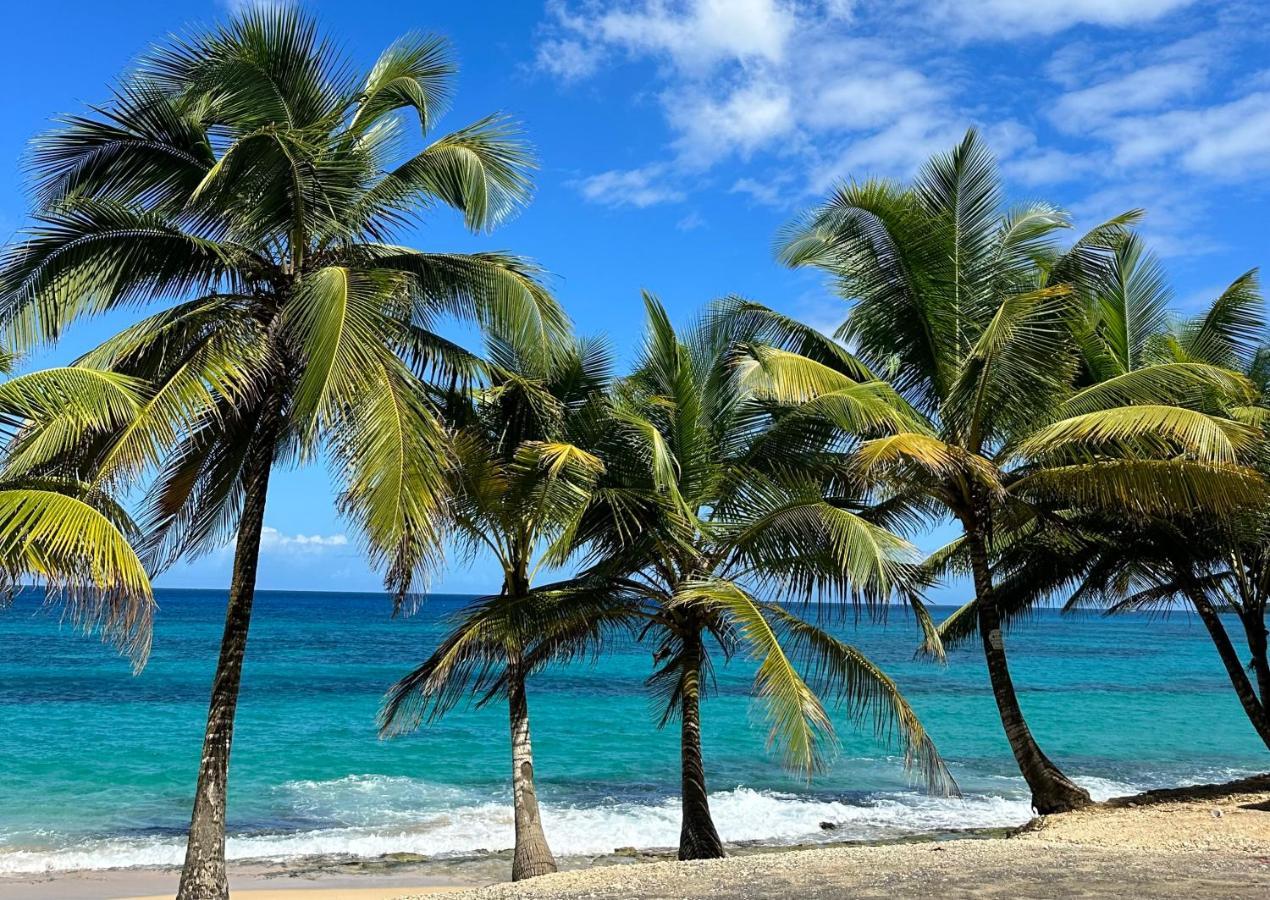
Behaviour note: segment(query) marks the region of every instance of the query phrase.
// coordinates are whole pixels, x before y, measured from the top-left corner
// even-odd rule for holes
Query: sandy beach
[[[810,900],[814,898],[966,898],[1171,897],[1242,898],[1270,895],[1270,775],[1231,784],[1153,793],[1108,802],[1078,813],[1039,818],[1011,837],[832,848],[757,855],[694,863],[661,862],[619,871],[612,867],[560,874],[517,885],[498,885],[455,896],[468,900],[505,900],[606,898],[621,900],[692,897],[719,900]]]
[[[857,897],[1203,897],[1236,898],[1270,895],[1270,774],[1233,783],[1153,792],[1109,801],[1079,812],[1038,818],[1013,834],[884,844],[847,844],[818,849],[733,848],[729,859],[681,864],[656,851],[562,860],[562,873],[517,884],[504,883],[507,862],[502,854],[445,864],[392,857],[317,867],[300,862],[236,864],[230,874],[234,897],[251,900],[390,900],[448,895],[459,900],[509,900],[605,898],[616,900],[696,897],[739,900]],[[169,868],[61,873],[0,881],[0,893],[8,900],[87,900],[93,898],[148,900],[172,896],[179,873]]]

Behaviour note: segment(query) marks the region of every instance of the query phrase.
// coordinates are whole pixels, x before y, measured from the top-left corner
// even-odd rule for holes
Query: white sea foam
[[[367,775],[324,781],[294,781],[278,788],[278,803],[299,817],[330,824],[309,830],[229,836],[226,853],[230,859],[282,859],[303,856],[347,855],[365,857],[404,852],[434,857],[461,856],[510,848],[514,837],[511,811],[504,797],[409,778]],[[912,834],[1019,825],[1032,815],[1021,778],[1004,778],[989,792],[971,794],[962,799],[934,798],[908,791],[882,792],[849,802],[740,787],[711,795],[712,812],[724,840],[781,843],[883,839]],[[542,816],[554,850],[562,856],[603,854],[620,847],[657,848],[676,845],[680,823],[677,797],[653,803],[610,801],[575,806],[547,803]],[[60,846],[0,848],[0,873],[12,874],[62,870],[179,865],[185,852],[182,838],[145,836],[69,841]],[[1101,778],[1081,778],[1096,799],[1132,793],[1145,787]],[[833,822],[834,830],[821,830],[820,822]]]

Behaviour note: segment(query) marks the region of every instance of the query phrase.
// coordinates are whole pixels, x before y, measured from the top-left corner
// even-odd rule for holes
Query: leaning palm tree
[[[226,897],[224,850],[228,760],[253,597],[270,475],[276,466],[326,457],[342,484],[340,503],[393,594],[403,599],[439,553],[448,461],[443,428],[419,387],[419,374],[468,377],[473,359],[435,333],[439,317],[457,314],[526,346],[549,348],[564,329],[564,317],[525,262],[501,253],[428,253],[391,242],[421,211],[450,205],[474,231],[492,227],[516,209],[529,193],[528,156],[506,120],[495,116],[435,139],[428,137],[448,96],[453,67],[443,40],[411,35],[390,46],[366,75],[357,77],[304,14],[262,6],[211,30],[169,40],[144,56],[106,104],[65,120],[35,144],[36,221],[0,264],[0,326],[18,349],[56,339],[72,321],[111,309],[145,307],[158,310],[77,360],[76,367],[127,375],[145,384],[145,402],[121,420],[71,418],[27,436],[15,451],[33,471],[59,470],[97,487],[129,487],[156,472],[144,505],[145,549],[156,568],[235,538],[235,553],[224,634],[213,685],[179,897]]]
[[[1061,538],[1045,527],[1022,536],[999,558],[1001,614],[1007,621],[1027,614],[1043,597],[1060,596],[1066,610],[1101,607],[1109,614],[1145,610],[1168,611],[1178,601],[1195,612],[1209,634],[1245,712],[1263,742],[1270,746],[1270,666],[1267,662],[1265,616],[1270,577],[1266,559],[1270,533],[1263,506],[1255,502],[1231,516],[1215,518],[1202,508],[1172,511],[1169,515],[1087,515],[1078,510],[1063,510]],[[1111,265],[1085,284],[1086,312],[1076,332],[1081,351],[1082,389],[1072,401],[1128,385],[1152,383],[1156,398],[1228,421],[1193,415],[1194,423],[1218,423],[1222,430],[1211,433],[1219,452],[1266,473],[1266,356],[1261,344],[1264,329],[1256,271],[1239,276],[1199,317],[1170,322],[1170,293],[1161,266],[1133,234],[1117,245]],[[976,601],[971,601],[940,624],[941,650],[974,636]],[[1222,618],[1223,611],[1235,614],[1244,631],[1256,687],[1241,661]]]
[[[95,631],[130,658],[138,671],[145,663],[150,645],[154,603],[147,574],[131,543],[140,539],[139,529],[125,511],[107,495],[83,483],[50,475],[11,474],[8,465],[0,468],[0,606],[10,603],[28,580],[44,585],[48,604],[61,606],[66,617],[87,632]],[[113,404],[132,404],[137,402],[126,379],[107,373],[80,372],[70,368],[31,371],[0,384],[0,427],[12,437],[49,419],[64,417],[70,409],[92,417]],[[0,369],[8,373],[11,359],[0,354]]]
[[[541,566],[562,566],[575,551],[574,533],[604,464],[584,447],[600,419],[610,378],[609,351],[599,342],[584,342],[550,360],[529,359],[500,343],[491,351],[492,376],[486,389],[450,396],[447,419],[457,427],[454,495],[450,502],[454,534],[471,556],[489,552],[503,571],[500,592],[474,600],[450,618],[450,630],[430,657],[390,689],[380,714],[381,734],[392,735],[415,729],[425,719],[435,723],[465,696],[475,696],[479,705],[505,698],[509,707],[515,839],[511,878],[518,880],[557,871],[543,829],[536,795],[526,681],[549,663],[598,653],[608,631],[628,621],[630,611],[620,595],[574,583],[534,584]]]
[[[655,642],[655,670],[648,682],[663,710],[661,725],[679,719],[682,787],[681,859],[721,857],[725,851],[711,815],[701,735],[701,708],[716,650],[724,660],[744,651],[758,661],[754,687],[770,712],[770,740],[781,745],[786,763],[810,774],[823,763],[835,740],[826,701],[843,704],[852,720],[871,720],[880,736],[895,738],[932,790],[955,791],[955,786],[929,737],[893,682],[861,653],[797,612],[797,607],[822,599],[821,611],[847,608],[855,600],[872,606],[911,586],[910,546],[883,527],[845,453],[849,444],[831,422],[864,434],[906,427],[911,415],[903,401],[832,342],[753,303],[725,301],[686,339],[675,332],[659,302],[647,296],[648,332],[634,372],[614,392],[608,430],[596,446],[605,466],[576,537],[587,546],[588,577],[616,583],[637,606],[643,637]]]
[[[1088,793],[1068,779],[1039,747],[1023,715],[1009,669],[992,559],[1013,537],[1056,524],[1063,509],[1172,513],[1200,504],[1223,513],[1236,507],[1257,478],[1225,452],[1228,424],[1158,401],[1179,378],[1124,379],[1077,393],[1081,284],[1108,266],[1108,256],[1136,216],[1124,216],[1096,229],[1063,253],[1054,243],[1054,234],[1069,224],[1063,213],[1042,203],[1004,211],[993,157],[972,130],[951,153],[931,159],[910,187],[875,181],[843,185],[826,203],[790,228],[779,251],[784,263],[825,269],[851,307],[838,334],[878,370],[892,371],[895,386],[925,417],[924,427],[871,440],[859,450],[858,462],[867,472],[891,482],[895,504],[951,517],[961,526],[961,536],[947,556],[961,556],[974,580],[976,624],[1004,731],[1038,813],[1069,810],[1091,802]]]
[[[1270,664],[1267,660],[1266,608],[1270,598],[1270,524],[1262,506],[1253,506],[1230,521],[1215,521],[1201,514],[1091,524],[1086,530],[1096,536],[1098,563],[1090,567],[1079,590],[1066,604],[1070,608],[1101,604],[1108,613],[1165,608],[1178,598],[1196,614],[1209,634],[1248,719],[1265,744],[1270,748]],[[1245,458],[1264,473],[1270,473],[1270,424],[1264,320],[1256,270],[1237,277],[1199,316],[1172,323],[1160,319],[1139,327],[1141,352],[1110,373],[1090,368],[1104,379],[1161,370],[1214,370],[1248,378],[1243,391],[1193,391],[1188,405],[1225,411],[1238,421],[1230,426],[1233,438],[1246,445]],[[1099,293],[1116,296],[1115,285],[1131,285],[1129,310],[1143,308],[1142,297],[1157,297],[1156,306],[1164,307],[1169,294],[1154,258],[1136,251],[1118,254],[1111,288]],[[1250,661],[1245,668],[1220,615],[1233,612],[1245,635]],[[1124,320],[1118,303],[1101,319]]]

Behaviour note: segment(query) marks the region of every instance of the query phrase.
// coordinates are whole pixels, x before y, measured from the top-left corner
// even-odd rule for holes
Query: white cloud
[[[1051,117],[1063,130],[1079,133],[1098,123],[1120,114],[1156,109],[1171,101],[1192,95],[1205,83],[1205,66],[1197,61],[1190,61],[1153,65],[1062,95],[1054,106]]]
[[[964,121],[931,114],[914,113],[902,115],[886,127],[867,136],[848,136],[842,141],[843,149],[812,170],[809,187],[812,193],[820,194],[846,178],[870,176],[904,177],[909,175],[934,154],[947,150],[961,138],[968,123]]]
[[[1116,162],[1123,167],[1174,162],[1195,173],[1231,180],[1270,170],[1270,92],[1257,92],[1230,102],[1210,107],[1174,110],[1154,115],[1123,118],[1108,127],[1107,133],[1114,146]]]
[[[972,124],[980,128],[1013,187],[1063,186],[1061,195],[1081,191],[1088,199],[1075,205],[1085,214],[1111,203],[1110,186],[1120,181],[1139,193],[1136,199],[1117,190],[1116,206],[1153,208],[1148,230],[1169,254],[1203,252],[1213,245],[1187,232],[1200,226],[1208,210],[1176,199],[1178,172],[1215,180],[1270,173],[1270,74],[1236,70],[1231,61],[1253,45],[1237,21],[1208,7],[1182,19],[1192,0],[902,0],[898,7],[875,2],[808,0],[555,0],[539,46],[539,67],[565,81],[625,63],[641,65],[642,96],[655,98],[669,135],[643,165],[582,176],[573,184],[590,202],[638,208],[682,201],[706,182],[787,212],[805,205],[845,178],[910,177],[932,154],[949,150]],[[966,50],[965,39],[1054,35],[1078,26],[1097,26],[1057,42],[1046,64],[1040,39],[1017,50],[1033,67]],[[703,181],[703,173],[725,166],[726,178]]]
[[[937,20],[947,23],[961,36],[971,38],[1001,38],[1028,35],[1052,35],[1078,25],[1092,25],[1114,27],[1141,25],[1158,19],[1192,4],[1195,0],[974,0],[926,0],[917,4]]]
[[[752,80],[721,96],[712,95],[706,89],[696,90],[682,96],[667,95],[666,99],[668,120],[679,135],[675,142],[682,164],[705,167],[732,154],[746,156],[790,133],[794,127],[793,99],[787,87],[775,80]]]
[[[764,181],[752,178],[746,177],[735,181],[730,189],[730,193],[741,193],[749,196],[758,203],[768,206],[777,207],[785,207],[790,205],[791,194],[790,179],[786,177]]]
[[[666,166],[655,164],[631,170],[612,170],[587,177],[577,183],[584,198],[590,201],[611,206],[629,206],[640,208],[684,199],[684,193],[668,183]]]
[[[566,80],[580,79],[594,73],[599,66],[602,54],[595,48],[572,39],[548,39],[539,44],[536,56],[537,65],[542,69]]]
[[[286,534],[270,526],[263,526],[261,538],[261,551],[308,552],[319,552],[348,546],[349,542],[345,534],[322,535]]]
[[[680,231],[690,231],[698,229],[706,225],[706,221],[702,215],[696,211],[692,211],[679,219],[675,224],[676,229]]]
[[[813,86],[808,106],[804,114],[807,124],[814,128],[859,130],[881,128],[894,121],[906,111],[931,107],[945,98],[946,92],[921,73],[912,68],[876,59],[840,73],[831,70]]]
[[[1086,178],[1097,171],[1098,161],[1091,156],[1071,153],[1051,148],[1025,151],[1002,163],[1002,172],[1007,178],[1030,187],[1063,183]]]
[[[679,66],[693,70],[730,59],[780,61],[785,53],[787,40],[794,28],[794,12],[792,4],[768,0],[692,0],[676,3],[659,0],[649,0],[620,9],[608,11],[585,23],[577,17],[564,19],[603,42],[633,51],[663,55]]]
[[[1135,208],[1143,208],[1148,212],[1138,229],[1152,250],[1161,257],[1183,257],[1201,255],[1220,249],[1219,245],[1205,234],[1201,224],[1209,212],[1203,200],[1192,193],[1178,190],[1175,181],[1139,178],[1119,181],[1094,191],[1071,207],[1076,233],[1080,233],[1115,216]]]
[[[729,159],[748,159],[760,152],[803,159],[804,171],[837,170],[842,162],[886,160],[889,171],[904,171],[940,138],[965,130],[947,103],[947,90],[921,70],[903,61],[885,41],[851,36],[853,4],[840,2],[783,2],[779,0],[644,0],[612,10],[589,4],[552,4],[552,24],[540,49],[540,68],[567,79],[619,54],[657,62],[658,98],[671,134],[667,160],[632,170],[600,173],[577,183],[584,196],[597,202],[642,206],[683,199],[693,175]],[[843,144],[855,137],[867,141],[855,155],[842,153]],[[888,149],[895,141],[904,146],[903,162],[898,166]],[[915,146],[910,139],[918,131],[924,139]],[[561,45],[577,45],[567,53],[558,52]]]

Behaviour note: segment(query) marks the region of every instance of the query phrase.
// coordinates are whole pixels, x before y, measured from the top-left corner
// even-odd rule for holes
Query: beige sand
[[[745,856],[706,862],[660,862],[568,872],[515,885],[501,884],[457,895],[455,900],[601,900],[668,900],[691,897],[718,900],[817,900],[821,898],[1085,898],[1215,898],[1225,900],[1270,896],[1270,775],[1231,785],[1149,793],[1061,816],[1040,817],[1015,837],[831,848]]]
[[[298,885],[294,887],[264,890],[252,889],[232,892],[235,900],[295,900],[302,896],[304,900],[394,900],[408,896],[428,896],[463,891],[460,887],[390,888],[321,888],[303,885]],[[171,893],[141,897],[126,898],[126,900],[171,900]]]
[[[442,873],[393,857],[317,869],[304,865],[237,864],[230,878],[235,900],[377,900],[445,894],[458,900],[673,900],[690,897],[717,900],[820,900],[824,898],[1002,898],[1211,898],[1227,900],[1270,896],[1270,774],[1232,784],[1156,792],[1109,802],[1080,812],[1037,819],[1014,836],[767,852],[742,851],[725,860],[680,863],[645,854],[604,856],[605,864],[514,884],[489,882],[507,875],[505,854],[448,866]],[[21,880],[0,880],[0,895],[9,900],[88,900],[172,897],[178,875],[174,870],[122,870],[107,872],[64,873]],[[566,866],[587,866],[588,859],[570,859]]]

